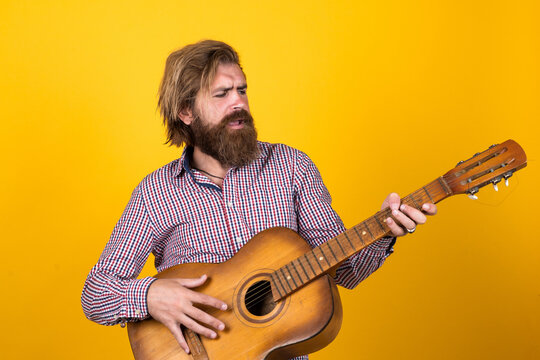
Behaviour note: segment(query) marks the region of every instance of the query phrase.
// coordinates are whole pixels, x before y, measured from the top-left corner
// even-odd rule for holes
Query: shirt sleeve
[[[151,277],[137,279],[151,251],[154,237],[151,223],[142,197],[141,184],[134,191],[124,212],[115,227],[109,241],[95,266],[91,269],[84,286],[81,299],[83,310],[88,319],[104,325],[110,325],[143,319],[149,316],[146,301],[146,297],[149,286],[156,279]]]
[[[331,206],[331,197],[323,182],[320,174],[316,166],[306,154],[299,152],[294,173],[293,185],[298,222],[298,233],[314,247],[318,246],[345,231],[343,222]],[[396,238],[386,237],[370,245],[348,259],[337,269],[335,279],[337,284],[350,289],[355,287],[383,264],[385,260],[393,251],[393,246]]]

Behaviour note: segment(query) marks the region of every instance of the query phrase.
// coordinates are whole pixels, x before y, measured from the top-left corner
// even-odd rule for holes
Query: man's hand
[[[203,275],[199,278],[189,279],[159,279],[153,282],[148,289],[147,302],[149,314],[168,328],[182,347],[188,354],[190,350],[181,331],[180,324],[196,332],[209,338],[217,338],[216,332],[200,324],[206,324],[218,330],[224,330],[225,324],[194,306],[194,304],[202,304],[214,307],[221,310],[227,310],[227,305],[222,301],[207,295],[189,289],[194,288],[202,285],[207,279],[207,275]]]
[[[381,207],[381,210],[387,207],[391,208],[393,217],[398,221],[398,223],[389,217],[386,219],[386,223],[395,237],[402,236],[414,232],[418,224],[424,224],[427,220],[426,215],[435,215],[437,212],[437,206],[431,203],[426,203],[422,205],[422,212],[412,207],[401,203],[399,195],[395,193],[390,193],[384,201]]]

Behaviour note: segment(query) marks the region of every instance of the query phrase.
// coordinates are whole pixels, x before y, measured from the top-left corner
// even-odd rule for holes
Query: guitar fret
[[[434,202],[431,196],[427,190],[425,186],[424,185],[423,189],[431,201],[433,204]]]
[[[328,242],[324,243],[328,246],[327,247],[330,251],[330,252],[334,258],[337,264],[338,261],[338,258],[336,257],[334,252],[333,251],[331,245],[330,247],[330,242]]]
[[[306,255],[307,254],[302,255],[305,257],[306,261],[311,269],[311,270],[315,276],[316,274],[316,273],[310,261]]]
[[[280,268],[280,270],[283,276],[283,278],[285,282],[291,291],[293,291],[293,290],[289,283],[287,278],[286,277],[284,273],[283,268]]]
[[[420,207],[417,203],[414,198],[414,193],[408,196],[408,198],[410,198],[414,204],[414,206],[416,209],[420,209]]]
[[[377,223],[380,227],[383,232],[387,231],[385,229],[378,218],[377,214],[376,216],[375,214],[373,217],[376,221]]]
[[[348,236],[346,236],[346,238],[350,245],[352,250],[355,251],[356,251],[356,248]],[[358,233],[358,231],[355,226],[354,228],[353,226],[354,231],[355,231],[358,237],[360,237]]]
[[[438,178],[439,182],[444,190],[447,196],[452,194],[452,192],[445,180],[441,177]]]
[[[287,280],[292,280],[295,287],[296,288],[299,286],[297,285],[293,275],[289,268],[290,263],[285,266],[285,267],[287,270],[289,274],[287,277]]]
[[[300,265],[304,273],[305,273],[307,281],[309,281],[310,278],[309,275],[306,270],[302,263],[302,260],[301,262],[299,257],[298,259],[298,262]]]
[[[366,221],[363,222],[363,223],[365,226],[367,230],[370,234],[370,236],[373,238],[371,239],[375,239],[375,238],[372,233],[368,226]]]
[[[276,272],[278,271],[274,272],[275,275],[276,273],[276,278],[277,278],[283,290],[284,294],[288,293],[287,292],[280,278],[278,273]],[[280,296],[284,296],[282,295],[280,294]],[[279,289],[277,286],[276,287]]]
[[[322,255],[322,256],[329,266],[331,266],[330,263],[327,258],[326,255],[323,250],[321,246],[318,247],[318,248],[320,251]]]
[[[301,286],[304,283],[297,269],[297,267],[294,263],[294,262],[295,261],[291,262],[292,266],[296,273],[298,277],[300,284]]]
[[[336,237],[336,242],[341,250],[341,251],[345,257],[346,255],[347,257],[347,253],[344,250],[341,244],[340,245],[340,241],[338,237]],[[344,234],[347,239],[347,235],[346,232],[342,233]]]
[[[357,236],[361,242],[363,246],[364,244],[365,246],[365,242],[362,236],[359,232],[357,228],[357,226],[354,226],[353,228],[355,231],[357,235]],[[354,250],[356,250],[354,246],[353,249]]]
[[[403,199],[403,203],[411,207],[416,208],[416,204],[414,203],[410,197]]]
[[[312,253],[316,263],[318,264],[322,272],[323,271],[324,271],[323,267],[321,266],[320,262],[317,257],[315,253],[315,249],[318,249],[316,248],[310,253]]]
[[[275,272],[271,274],[271,276],[272,284],[274,285],[273,287],[278,293],[279,297],[282,297],[283,295],[279,288],[275,279],[275,274],[276,274]]]

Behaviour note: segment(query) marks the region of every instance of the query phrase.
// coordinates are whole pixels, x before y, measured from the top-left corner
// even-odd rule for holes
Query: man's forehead
[[[244,85],[246,84],[246,79],[244,74],[240,67],[236,64],[220,64],[217,69],[211,86],[212,90],[225,86],[225,87],[229,87],[233,85],[233,84],[237,86]]]

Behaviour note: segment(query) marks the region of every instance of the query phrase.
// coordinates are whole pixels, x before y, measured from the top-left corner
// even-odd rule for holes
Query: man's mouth
[[[241,119],[237,120],[236,120],[228,122],[228,126],[232,128],[243,128],[244,124],[245,121]]]

